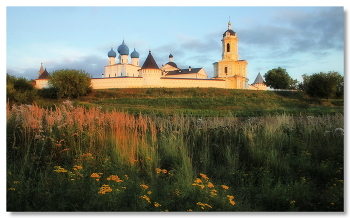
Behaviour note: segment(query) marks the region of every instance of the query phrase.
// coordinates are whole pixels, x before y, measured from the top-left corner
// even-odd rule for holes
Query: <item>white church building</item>
[[[224,32],[222,40],[222,59],[217,62],[213,63],[214,69],[214,77],[210,79],[203,68],[195,68],[189,67],[181,70],[173,60],[173,55],[169,54],[169,61],[159,68],[150,51],[142,66],[139,65],[140,54],[135,49],[129,54],[129,49],[124,40],[118,48],[116,53],[112,47],[108,54],[108,65],[104,67],[104,71],[101,78],[91,78],[91,84],[94,89],[127,88],[155,87],[178,88],[201,87],[206,87],[233,89],[242,89],[267,90],[260,73],[252,85],[248,85],[247,72],[248,61],[238,59],[238,38],[236,32],[232,31],[231,22],[228,22],[228,29]],[[41,65],[38,78],[35,80],[37,88],[43,88],[48,86],[49,73]]]

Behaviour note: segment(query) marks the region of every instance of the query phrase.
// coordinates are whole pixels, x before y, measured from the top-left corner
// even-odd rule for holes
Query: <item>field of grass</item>
[[[74,101],[74,105],[80,105],[86,107],[100,107],[105,111],[110,111],[114,110],[127,112],[134,115],[142,114],[163,116],[167,116],[177,114],[188,116],[207,117],[217,116],[222,117],[230,116],[241,117],[275,115],[285,114],[292,115],[319,115],[343,113],[343,99],[336,99],[328,101],[320,99],[309,98],[303,92],[269,91],[233,90],[226,89],[204,88],[131,88],[129,89],[119,89],[95,90],[90,95]],[[56,101],[46,99],[42,99],[35,102],[39,105],[47,107],[51,107],[55,104],[61,104]]]
[[[114,100],[106,100],[103,95],[109,95],[107,91],[94,96],[94,100],[82,100],[73,104],[68,101],[54,107],[44,108],[34,105],[7,106],[7,211],[14,211],[344,211],[344,118],[342,113],[325,114],[318,116],[293,116],[283,113],[258,117],[239,117],[232,115],[195,117],[190,114],[169,112],[169,117],[165,112],[160,117],[158,111],[151,113],[129,113],[113,109],[117,103],[135,105],[164,105],[173,103],[162,98],[154,100],[148,96],[140,99],[127,97],[117,93]],[[215,95],[212,103],[209,96],[205,102],[185,103],[185,98],[173,93],[168,95],[182,99],[171,107],[176,108],[179,103],[190,109],[198,104],[209,110],[211,104],[217,103],[217,107],[228,107],[241,106],[232,99],[233,92],[239,97],[239,91],[225,90],[221,97]],[[275,98],[290,99],[294,98],[267,92],[262,92],[255,95],[271,95]],[[268,104],[261,100],[252,96],[251,101],[255,103]],[[79,102],[89,102],[90,107],[82,107]],[[197,96],[199,100],[202,91],[197,91]],[[105,105],[112,104],[111,108],[96,105]],[[145,98],[150,98],[148,102],[143,102]]]

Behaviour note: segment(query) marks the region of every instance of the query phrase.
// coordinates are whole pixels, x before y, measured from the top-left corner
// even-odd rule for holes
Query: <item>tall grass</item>
[[[74,107],[68,100],[62,105],[47,109],[32,105],[7,107],[7,210],[12,211],[340,211],[344,211],[343,188],[343,142],[343,114],[312,117],[296,117],[285,115],[245,118],[229,117],[210,117],[202,118],[180,115],[164,117],[139,114],[135,115],[114,111],[104,112],[99,107],[85,108],[80,106]]]

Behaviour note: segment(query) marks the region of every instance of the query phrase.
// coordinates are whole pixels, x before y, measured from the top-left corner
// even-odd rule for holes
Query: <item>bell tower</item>
[[[213,63],[214,69],[214,78],[223,79],[227,81],[226,88],[245,89],[247,82],[247,68],[248,62],[245,60],[238,60],[238,40],[236,32],[232,31],[231,23],[229,20],[228,25],[228,29],[224,32],[222,40],[222,60],[217,62]]]
[[[236,35],[236,32],[233,31],[231,26],[231,22],[229,20],[228,24],[228,28],[227,31],[223,34],[222,45],[222,59],[229,59],[235,61],[239,60],[238,59],[238,39]]]

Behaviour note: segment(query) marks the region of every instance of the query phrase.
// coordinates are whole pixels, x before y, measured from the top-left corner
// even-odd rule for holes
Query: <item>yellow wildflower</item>
[[[162,171],[163,174],[166,174],[167,172],[166,168],[165,170],[164,168]]]
[[[193,182],[198,183],[202,183],[202,180],[198,178]]]
[[[209,182],[208,181],[208,186],[209,188],[213,188],[214,187],[213,183]]]
[[[222,185],[222,188],[227,189],[229,189],[229,187],[225,185]]]
[[[160,207],[162,205],[158,204],[160,203],[154,202],[154,206],[156,207]]]
[[[73,166],[74,171],[75,170],[79,170],[83,168],[82,167],[77,165]]]
[[[12,182],[15,184],[19,184],[21,182],[17,181]]]
[[[112,189],[108,186],[110,185],[104,185],[100,188],[100,192],[99,190],[98,194],[106,194],[108,192],[112,192]]]
[[[128,175],[124,175],[127,180],[129,179],[129,176]]]
[[[15,191],[17,189],[13,188],[9,188],[8,190]]]
[[[139,186],[143,187],[144,189],[148,189],[148,186],[143,184]]]
[[[200,202],[195,203],[200,206],[201,206],[201,209],[206,209],[203,207],[207,207],[212,208],[209,204],[207,204]]]
[[[234,197],[235,196],[227,195],[228,199],[229,197],[229,202],[231,205],[235,205],[235,202],[233,201]]]
[[[156,172],[157,174],[162,172],[162,169],[158,168],[156,168]]]
[[[203,189],[206,187],[203,185],[197,185]]]
[[[209,179],[205,174],[200,173],[201,177],[206,180],[210,180]]]
[[[142,195],[144,196],[139,197],[144,199],[149,203],[151,203],[150,198],[146,195]]]
[[[235,205],[235,202],[231,200],[228,202],[232,205]]]
[[[113,180],[117,182],[123,182],[123,180],[122,180],[116,175],[112,175],[108,177],[107,180]]]
[[[153,160],[149,157],[145,157],[149,160]]]
[[[217,190],[214,190],[214,189],[210,191],[211,193],[211,195],[217,195]]]
[[[60,166],[55,166],[54,168],[56,169],[53,171],[60,173],[69,172]]]
[[[191,209],[186,210],[190,212],[194,210]]]
[[[92,173],[90,177],[97,178],[101,178],[99,177],[101,176],[96,173]]]

